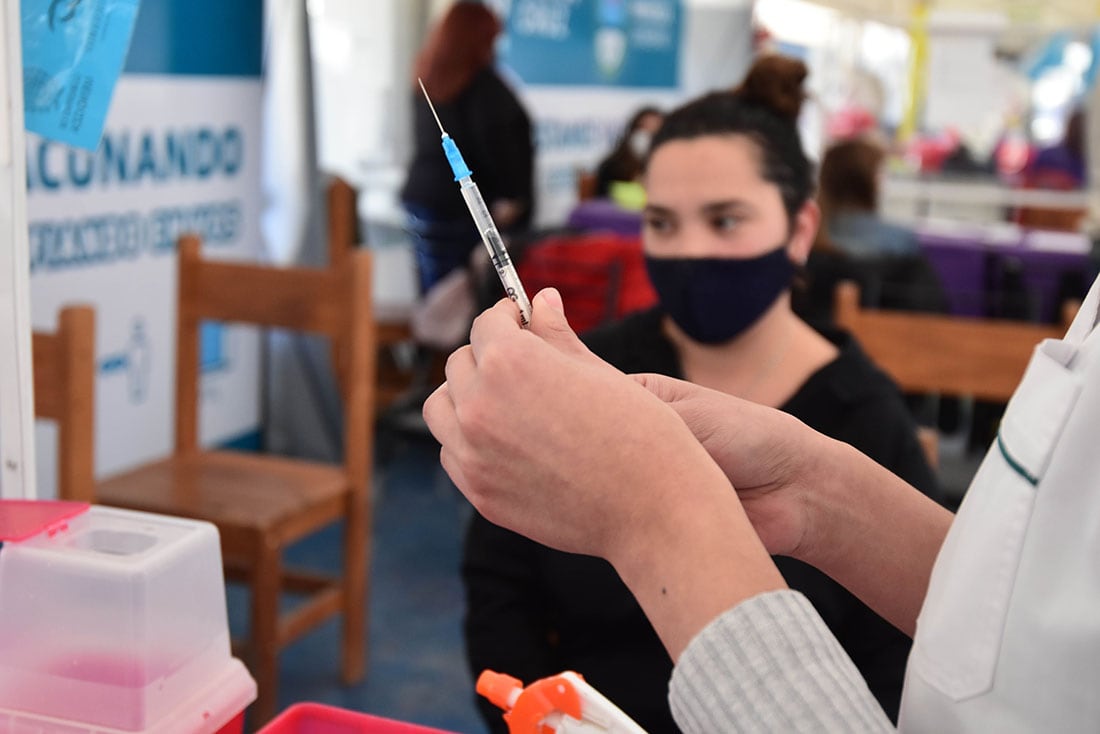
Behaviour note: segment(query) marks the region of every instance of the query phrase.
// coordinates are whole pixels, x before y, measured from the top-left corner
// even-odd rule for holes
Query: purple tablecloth
[[[567,225],[577,229],[610,231],[630,235],[640,235],[642,224],[641,212],[624,209],[609,199],[589,199],[578,203],[569,215]]]
[[[1094,265],[1084,248],[1070,243],[1059,247],[1039,246],[1040,236],[1021,231],[1018,238],[988,238],[976,233],[954,234],[921,232],[918,239],[947,292],[953,313],[968,316],[1006,316],[1056,323],[1059,316],[1060,301],[1068,297],[1083,297],[1093,273]]]
[[[986,289],[989,257],[983,246],[968,245],[963,247],[958,240],[933,235],[920,235],[921,247],[938,275],[947,295],[952,314],[976,317],[986,314]]]

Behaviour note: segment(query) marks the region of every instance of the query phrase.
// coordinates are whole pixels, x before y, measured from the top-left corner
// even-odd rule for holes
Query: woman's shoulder
[[[849,444],[898,475],[934,499],[939,499],[938,484],[916,437],[917,424],[896,383],[869,359],[852,335],[838,329],[826,327],[820,331],[838,347],[837,358],[817,372],[784,409],[818,431]]]
[[[827,226],[829,235],[843,251],[855,256],[866,256],[916,253],[918,246],[916,233],[903,225],[883,219],[876,214],[867,212],[843,212],[837,214]]]
[[[508,100],[519,107],[519,101],[516,89],[494,66],[489,65],[476,72],[465,89],[464,96],[471,100],[482,100],[489,99],[498,100]]]
[[[821,335],[837,349],[836,357],[811,375],[791,401],[795,405],[819,406],[823,412],[842,409],[837,415],[852,415],[858,409],[870,409],[877,413],[906,411],[899,388],[888,375],[872,362],[851,334],[832,325],[814,325]]]

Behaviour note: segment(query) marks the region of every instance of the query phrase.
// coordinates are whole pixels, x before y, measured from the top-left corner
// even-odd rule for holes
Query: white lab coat
[[[905,732],[1100,732],[1100,328],[1096,328],[1100,290],[1098,278],[1064,340],[1045,340],[1036,350],[1018,390],[1007,407],[997,438],[976,474],[934,566],[928,593],[918,620],[902,701],[899,729]]]

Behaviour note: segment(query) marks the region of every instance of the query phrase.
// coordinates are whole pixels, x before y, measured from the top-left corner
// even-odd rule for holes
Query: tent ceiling
[[[1100,0],[927,0],[931,11],[954,11],[970,13],[1002,13],[1017,32],[1029,30],[1039,33],[1062,29],[1082,29],[1100,22]],[[908,25],[912,16],[912,10],[917,0],[814,0],[817,4],[833,8],[847,15],[861,18],[878,20],[900,26]]]

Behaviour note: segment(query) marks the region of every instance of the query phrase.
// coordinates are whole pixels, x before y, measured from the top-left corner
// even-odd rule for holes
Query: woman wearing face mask
[[[648,269],[661,304],[587,336],[585,342],[594,353],[627,373],[656,371],[784,410],[820,432],[849,443],[927,494],[936,494],[935,481],[915,437],[915,427],[895,386],[867,360],[854,342],[842,332],[817,332],[791,312],[790,292],[795,273],[808,256],[820,216],[813,198],[813,170],[803,151],[795,124],[801,102],[805,67],[798,61],[771,56],[757,62],[737,92],[709,94],[670,113],[654,138],[643,178],[647,194],[643,237]],[[652,734],[676,730],[666,700],[672,662],[638,605],[606,561],[548,549],[475,516],[467,534],[462,570],[468,603],[465,627],[468,661],[475,675],[488,666],[527,681],[567,669],[576,670]],[[808,596],[853,660],[887,714],[896,719],[910,640],[824,574],[793,559],[780,557],[775,561],[788,584]],[[486,718],[496,731],[505,731],[498,713],[486,706]]]
[[[597,197],[605,198],[609,196],[611,184],[615,182],[632,182],[637,180],[641,174],[645,158],[653,135],[660,126],[663,118],[661,111],[655,107],[647,106],[635,112],[630,119],[616,147],[597,167],[595,193]]]

